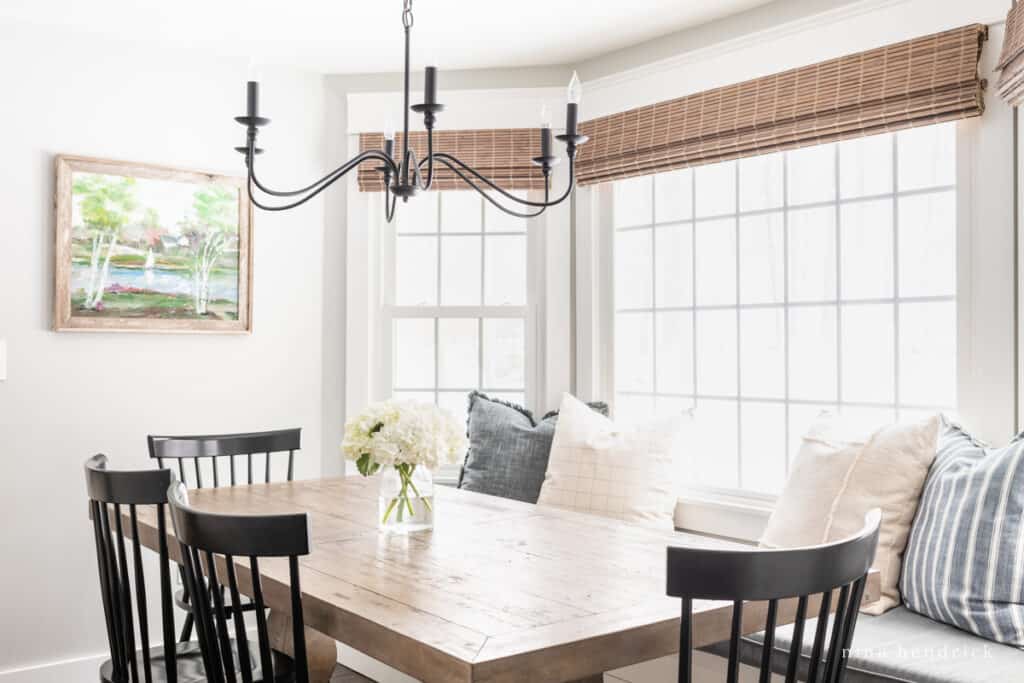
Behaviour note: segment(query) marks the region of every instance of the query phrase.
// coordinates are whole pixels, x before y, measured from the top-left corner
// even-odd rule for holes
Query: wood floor
[[[370,679],[365,677],[350,669],[338,664],[335,669],[329,683],[375,683]]]

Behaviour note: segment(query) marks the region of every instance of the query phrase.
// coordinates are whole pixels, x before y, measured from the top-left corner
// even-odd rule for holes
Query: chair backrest
[[[230,485],[240,483],[236,474],[236,456],[246,456],[246,477],[241,481],[252,485],[258,478],[258,474],[254,479],[254,457],[263,454],[264,483],[271,483],[271,454],[288,452],[287,481],[293,481],[294,452],[300,449],[301,428],[234,434],[177,436],[149,435],[148,442],[150,457],[157,460],[159,467],[164,468],[169,460],[176,460],[179,479],[189,485],[188,471],[192,470],[194,488],[201,488],[211,483],[215,487],[220,485],[219,461],[225,459],[229,461]],[[201,463],[208,460],[211,476],[204,482]]]
[[[768,601],[768,606],[760,666],[760,683],[768,683],[771,675],[771,664],[779,600],[798,598],[785,681],[791,683],[796,680],[809,604],[820,599],[816,629],[806,679],[809,683],[840,683],[845,675],[846,661],[866,583],[878,542],[880,510],[867,513],[863,529],[848,539],[820,546],[778,550],[750,549],[733,550],[669,547],[667,555],[667,595],[682,598],[682,616],[680,636],[679,682],[692,682],[693,599],[730,600],[733,604],[727,675],[727,683],[737,683],[739,667],[739,643],[742,631],[744,601]],[[830,612],[835,609],[829,637]]]
[[[176,683],[177,677],[173,608],[165,520],[166,492],[173,476],[169,470],[115,471],[107,470],[107,457],[101,454],[89,458],[85,464],[85,477],[96,546],[99,576],[114,680],[131,681],[151,681],[150,638],[147,614],[146,590],[137,517],[137,506],[155,506],[158,526],[159,579],[165,664],[168,683]],[[131,542],[131,560],[125,543],[125,507],[127,511]],[[137,626],[142,659],[141,666],[143,678],[139,677],[140,664],[136,654],[136,613],[138,618]],[[132,583],[128,567],[130,562],[134,568],[134,611]]]
[[[270,682],[275,679],[259,565],[260,558],[288,558],[296,683],[309,683],[298,558],[310,553],[310,534],[308,518],[305,513],[262,515],[232,515],[203,512],[189,506],[185,485],[175,481],[167,491],[173,525],[180,549],[188,589],[193,597],[197,632],[208,680],[212,683],[236,683],[236,667],[243,683],[252,683],[254,676],[241,608],[238,571],[248,571],[248,584],[255,607],[261,680]],[[228,628],[228,620],[234,623],[237,652],[237,663],[232,653]],[[230,594],[230,604],[225,604],[223,593],[225,586]],[[207,587],[203,588],[202,577],[207,576]]]

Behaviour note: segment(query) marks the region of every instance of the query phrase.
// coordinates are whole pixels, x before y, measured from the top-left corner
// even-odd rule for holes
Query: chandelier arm
[[[395,208],[397,200],[397,196],[391,197],[389,188],[387,182],[385,183],[384,200],[385,218],[387,223],[391,223],[393,220],[395,212]]]
[[[274,206],[264,204],[256,199],[254,191],[254,176],[251,165],[249,169],[247,186],[250,200],[258,208],[269,211],[285,211],[300,206],[318,195],[362,162],[368,159],[391,160],[384,153],[377,150],[368,150],[355,157],[329,176],[324,183],[302,198],[294,202],[282,205]]]
[[[513,195],[454,156],[441,152],[432,155],[454,171],[452,163],[456,164],[468,173],[512,201],[525,206],[545,208],[559,204],[569,197],[575,187],[574,156],[569,157],[569,185],[563,194],[552,202],[547,199],[547,191],[548,183],[545,181],[546,195],[544,202],[536,202],[522,199]],[[455,172],[465,180],[461,173]]]
[[[253,176],[250,174],[248,178],[248,192],[251,203],[261,209],[267,211],[283,211],[292,209],[302,205],[331,185],[329,184],[323,185],[313,192],[299,200],[286,204],[277,206],[267,205],[262,203],[256,198],[254,190]]]
[[[545,187],[545,204],[534,203],[534,205],[542,207],[533,212],[518,212],[505,207],[501,203],[475,184],[471,179],[445,158],[447,155],[437,155],[437,160],[451,170],[467,184],[481,195],[489,202],[500,210],[509,215],[522,218],[533,218],[542,214],[551,204],[546,204],[550,193],[546,185]]]
[[[333,170],[321,178],[307,186],[298,190],[284,191],[271,190],[260,182],[255,173],[253,160],[248,163],[249,173],[256,187],[266,194],[278,197],[289,197],[301,195],[314,189],[325,183],[330,184],[340,177],[348,173],[353,167],[369,159],[378,159],[397,172],[397,167],[389,156],[378,150],[367,150]],[[254,159],[256,155],[250,154],[249,158]]]
[[[426,191],[430,190],[433,182],[434,172],[433,132],[433,128],[429,127],[427,134],[427,156],[425,160],[427,164],[426,182],[421,185],[421,190]],[[422,162],[416,164],[417,175],[419,175],[420,169]]]
[[[422,190],[429,189],[429,185],[423,185],[420,169],[420,164],[417,160],[413,149],[407,150],[403,168],[407,168],[411,167],[413,171],[413,185]]]

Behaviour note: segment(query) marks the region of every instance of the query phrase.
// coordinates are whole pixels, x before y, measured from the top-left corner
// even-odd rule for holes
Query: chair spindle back
[[[97,554],[98,570],[114,680],[151,683],[152,675],[145,578],[143,570],[137,511],[137,506],[155,506],[158,526],[159,580],[164,658],[168,683],[177,683],[177,674],[173,610],[165,520],[166,492],[172,477],[168,470],[114,471],[107,469],[107,456],[100,454],[88,459],[85,464],[86,483]],[[142,662],[137,661],[136,632],[138,637]],[[130,550],[126,546],[126,522],[130,533]],[[129,563],[134,571],[129,574]]]
[[[275,680],[274,665],[265,616],[266,605],[259,567],[260,558],[287,558],[294,648],[295,683],[309,683],[298,558],[310,552],[309,519],[305,513],[265,515],[229,515],[202,512],[189,506],[186,490],[182,483],[176,482],[166,491],[175,533],[180,546],[185,577],[192,595],[206,596],[193,602],[196,615],[196,629],[210,683],[237,683],[236,670],[243,683]],[[240,578],[245,581],[256,608],[259,671],[253,668],[240,607]],[[238,651],[236,661],[229,642],[228,620],[233,622]],[[230,596],[230,604],[224,603],[223,592],[225,585]],[[208,590],[204,589],[204,574]]]
[[[229,463],[228,473],[230,485],[259,483],[259,468],[263,471],[262,483],[271,483],[271,455],[288,453],[286,481],[293,481],[295,451],[300,450],[301,428],[234,434],[178,436],[149,435],[148,442],[150,457],[157,460],[159,467],[164,468],[169,460],[176,460],[178,477],[187,485],[196,488],[221,486],[221,473],[218,465],[226,458]],[[245,477],[239,476],[236,465],[237,456],[245,456]],[[205,461],[209,464],[210,478],[204,481],[202,465]],[[261,456],[263,461],[261,469],[258,461]]]
[[[728,600],[733,602],[726,682],[737,683],[739,671],[739,649],[743,628],[743,601],[768,601],[761,656],[759,683],[769,683],[772,672],[771,662],[780,600],[797,598],[793,635],[785,673],[785,683],[796,683],[799,672],[806,620],[817,605],[817,624],[806,675],[799,678],[810,683],[842,683],[846,669],[846,660],[878,541],[880,512],[874,509],[866,517],[863,529],[851,538],[821,546],[778,550],[722,550],[695,548],[669,547],[667,555],[667,594],[682,599],[678,680],[682,683],[692,683],[693,600]]]

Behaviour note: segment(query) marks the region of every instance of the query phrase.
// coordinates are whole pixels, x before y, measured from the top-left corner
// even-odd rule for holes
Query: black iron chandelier
[[[412,0],[404,0],[402,19],[405,37],[403,132],[401,152],[396,162],[394,132],[385,132],[384,149],[364,151],[314,182],[300,189],[288,191],[272,190],[258,180],[255,171],[255,158],[264,151],[255,145],[259,128],[270,123],[270,119],[259,115],[259,83],[254,81],[247,82],[247,114],[234,119],[246,128],[246,146],[234,148],[244,155],[247,168],[247,184],[249,197],[255,206],[268,211],[284,211],[300,206],[311,199],[364,162],[375,160],[381,163],[375,170],[383,175],[385,216],[389,223],[394,217],[397,198],[406,202],[420,191],[429,190],[433,184],[435,163],[445,166],[493,205],[511,215],[528,218],[541,214],[549,207],[559,204],[569,197],[575,185],[575,160],[578,147],[589,139],[577,133],[578,109],[581,96],[580,82],[575,73],[569,85],[565,133],[554,137],[565,144],[569,167],[569,180],[566,190],[554,200],[550,196],[550,175],[559,158],[553,155],[550,122],[543,120],[540,132],[540,155],[531,159],[544,176],[544,201],[532,201],[515,196],[452,155],[433,149],[433,129],[438,115],[445,107],[437,101],[437,69],[434,65],[425,67],[424,102],[410,106],[410,38],[413,25]],[[409,110],[423,115],[424,126],[427,132],[427,153],[424,159],[418,161],[409,143]],[[295,198],[290,201],[275,205],[265,203],[257,198],[257,190],[270,197]],[[518,210],[508,207],[509,201],[527,208]]]

